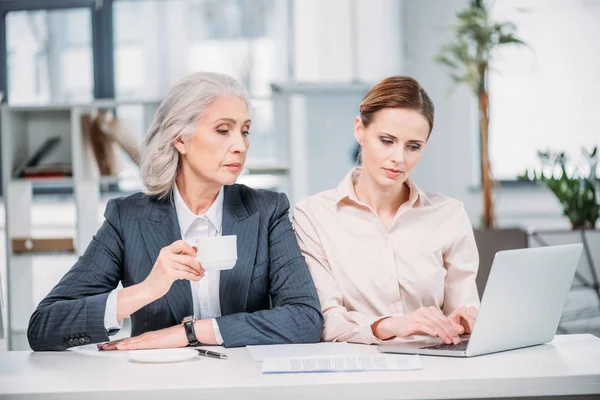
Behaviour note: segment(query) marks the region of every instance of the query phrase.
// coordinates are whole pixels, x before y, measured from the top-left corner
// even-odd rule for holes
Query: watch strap
[[[199,342],[197,339],[195,332],[194,325],[194,321],[195,321],[193,317],[188,317],[184,319],[183,324],[185,331],[189,344],[193,346],[199,344]]]

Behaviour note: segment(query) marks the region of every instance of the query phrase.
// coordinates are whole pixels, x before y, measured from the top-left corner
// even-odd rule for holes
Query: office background
[[[189,72],[205,70],[227,73],[240,78],[253,97],[253,125],[247,169],[240,181],[253,186],[284,190],[292,200],[335,186],[353,164],[354,143],[352,125],[359,101],[371,84],[388,75],[408,75],[420,80],[436,105],[435,127],[422,160],[413,176],[419,187],[463,200],[475,228],[479,228],[482,209],[479,166],[477,100],[466,86],[454,85],[448,70],[433,60],[440,48],[452,38],[451,25],[456,22],[456,13],[471,2],[467,0],[25,0],[0,2],[0,89],[3,93],[2,134],[3,193],[0,218],[0,264],[5,322],[11,313],[11,342],[0,339],[0,348],[27,348],[23,327],[31,311],[73,263],[86,240],[101,222],[107,199],[142,189],[136,165],[120,152],[119,174],[100,179],[88,152],[74,157],[73,109],[92,112],[108,108],[140,140],[149,116],[171,84]],[[478,233],[481,253],[492,252],[503,246],[517,247],[586,241],[589,251],[582,261],[561,325],[562,332],[589,332],[600,335],[600,298],[597,275],[600,268],[600,234],[597,230],[573,231],[557,198],[543,185],[516,180],[527,169],[541,169],[536,152],[549,149],[567,152],[570,174],[580,164],[583,175],[590,172],[580,148],[600,145],[600,76],[600,2],[592,0],[495,0],[491,12],[493,19],[513,21],[526,47],[500,49],[495,56],[489,82],[491,100],[490,155],[497,184],[494,189],[499,237]],[[11,170],[24,154],[14,154],[12,145],[23,132],[45,133],[48,137],[59,133],[63,138],[46,161],[80,163],[82,177],[43,179],[12,179]],[[74,251],[16,254],[12,239],[19,237],[44,238],[74,238]],[[78,196],[90,183],[96,186],[97,196]],[[44,141],[39,138],[22,147],[30,154]],[[5,200],[15,192],[12,203]]]

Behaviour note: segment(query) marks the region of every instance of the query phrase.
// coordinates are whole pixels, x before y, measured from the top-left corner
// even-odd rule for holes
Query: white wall
[[[402,0],[294,0],[293,6],[294,18],[294,60],[295,80],[303,82],[345,82],[357,80],[374,82],[384,77],[401,73],[403,57],[402,18]]]
[[[550,148],[565,152],[573,164],[580,164],[585,174],[589,171],[588,164],[581,151],[582,146],[589,150],[600,143],[600,115],[598,111],[600,87],[600,1],[528,0],[503,0],[495,3],[491,13],[495,19],[512,21],[518,26],[518,34],[529,46],[505,46],[495,54],[494,64],[496,68],[491,71],[489,82],[491,95],[491,158],[494,163],[496,176],[511,179],[523,173],[525,168],[538,165],[537,151]]]

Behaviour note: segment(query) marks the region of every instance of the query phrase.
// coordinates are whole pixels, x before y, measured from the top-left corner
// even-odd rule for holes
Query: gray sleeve
[[[238,313],[216,318],[225,347],[234,347],[261,344],[302,343],[319,341],[323,324],[318,297],[310,274],[298,247],[289,216],[289,202],[285,194],[279,194],[276,208],[269,226],[269,255],[270,259],[269,288],[274,308],[250,313]]]
[[[63,350],[73,346],[102,342],[109,339],[104,324],[107,297],[117,286],[121,279],[123,262],[124,244],[121,232],[118,204],[115,200],[110,200],[105,211],[105,221],[82,256],[45,298],[40,303],[30,319],[27,335],[31,348],[36,351]]]

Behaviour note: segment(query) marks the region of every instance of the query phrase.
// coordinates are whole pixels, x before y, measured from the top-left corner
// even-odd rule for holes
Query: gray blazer
[[[262,190],[256,190],[238,184],[224,187],[222,235],[237,235],[238,261],[233,269],[220,272],[220,303],[222,315],[216,319],[226,347],[265,344],[317,342],[320,338],[323,321],[316,291],[307,267],[298,247],[291,223],[288,216],[289,204],[286,195]],[[70,347],[109,340],[104,324],[105,307],[108,295],[121,281],[125,287],[140,283],[148,276],[161,249],[182,238],[174,205],[170,199],[161,201],[144,194],[138,194],[109,201],[105,213],[105,221],[82,256],[39,305],[31,317],[27,334],[32,350],[64,350]],[[194,314],[189,281],[179,279],[165,296],[147,305],[131,315],[132,336],[176,325],[186,316]]]

